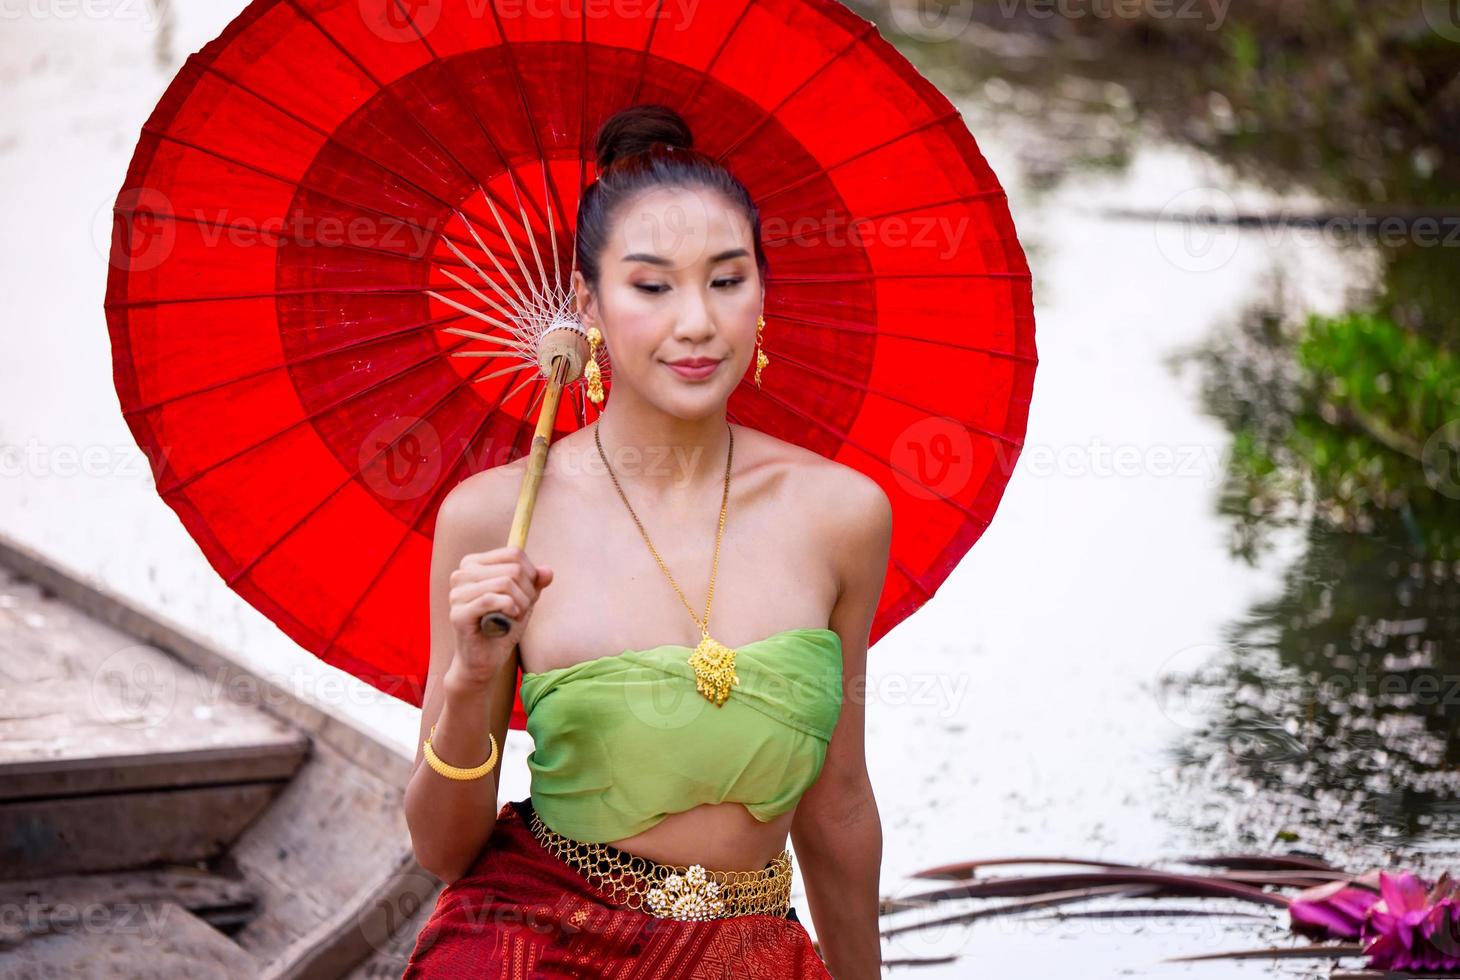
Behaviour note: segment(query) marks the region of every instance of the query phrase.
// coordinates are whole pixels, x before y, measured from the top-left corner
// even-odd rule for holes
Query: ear
[[[597,320],[596,302],[582,272],[574,269],[571,279],[571,285],[575,299],[575,310],[582,322],[586,325],[590,325]]]

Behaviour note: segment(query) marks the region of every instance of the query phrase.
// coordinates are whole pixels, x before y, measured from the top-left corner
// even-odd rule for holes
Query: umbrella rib
[[[320,350],[283,364],[264,367],[202,387],[122,410],[124,419],[139,416],[179,401],[209,393],[233,384],[262,377],[267,374],[307,364],[361,347],[372,345],[396,336],[408,335],[426,328],[440,328],[441,324],[450,323],[464,318],[460,313],[410,325],[382,334],[352,341],[348,343]]]
[[[531,235],[528,239],[528,243],[532,250],[539,275],[539,282],[544,290],[548,280],[547,273],[544,267],[536,235]],[[520,217],[525,228],[528,220],[525,209],[520,209]],[[548,182],[546,166],[544,161],[543,165],[544,187],[546,192]],[[552,210],[551,201],[547,202],[548,221],[550,226]]]
[[[908,399],[851,379],[846,373],[839,373],[814,366],[794,356],[778,350],[767,350],[774,359],[782,360],[835,385],[844,385],[907,407],[921,413],[941,415],[933,409],[916,403]],[[988,438],[1002,441],[1011,446],[1018,447],[1023,444],[1005,433],[991,431],[976,423],[963,419],[953,419],[966,429],[971,429]]]
[[[522,370],[530,365],[519,364],[508,366],[490,373],[483,376],[473,377],[473,383],[478,383],[484,381],[490,380],[503,375]]]
[[[510,347],[511,350],[487,352],[463,352],[454,354],[450,356],[469,356],[473,354],[480,354],[484,356],[512,356],[523,357],[522,350],[511,340],[494,335],[485,334],[463,328],[447,327],[442,329],[446,332],[468,338]]]
[[[531,376],[524,380],[511,390],[507,394],[502,400],[503,403],[510,401],[521,389],[535,380],[535,377]],[[528,408],[523,417],[531,418],[535,412],[541,396],[545,393],[545,388],[539,390],[530,402]]]
[[[976,345],[901,332],[879,329],[854,329],[843,323],[835,323],[778,311],[775,318],[804,324],[813,329],[823,329],[877,339],[879,343],[883,338],[930,344],[941,347],[951,347],[962,351],[1033,364],[1037,364],[1037,358],[1028,355]]]
[[[482,251],[492,263],[502,277],[514,290],[521,302],[513,305],[524,311],[530,304],[532,300],[524,293],[514,277],[508,272],[497,257],[495,251],[487,248],[480,237],[472,223],[463,219],[471,235]],[[495,218],[497,212],[489,199],[488,204]],[[499,224],[501,219],[496,218]]]
[[[532,284],[532,276],[526,267],[520,252],[513,241],[508,240],[508,245],[523,279]],[[493,205],[491,209],[499,227],[505,226],[501,215]],[[524,306],[529,305],[530,301],[524,296]],[[540,290],[534,288],[534,294],[540,294]]]
[[[547,209],[547,236],[552,249],[553,265],[553,282],[560,285],[562,281],[557,234],[553,222],[553,210],[550,205]],[[543,193],[546,201],[547,195],[547,182],[546,163],[544,160],[544,188]]]
[[[358,158],[376,166],[405,183],[425,196],[431,197],[447,208],[455,208],[451,204],[395,168],[349,145],[335,140],[335,135],[260,93],[241,80],[218,68],[211,63],[201,65],[202,70],[217,76],[229,84],[289,119],[308,129]],[[476,178],[448,153],[447,158],[470,180],[475,184]]]
[[[855,46],[863,42],[866,37],[877,32],[876,23],[867,21],[860,33],[853,35],[848,42],[820,65],[778,101],[774,107],[764,110],[756,122],[739,137],[717,153],[716,158],[722,161],[767,124],[784,106],[824,73]]]
[[[530,304],[531,310],[524,309],[524,320],[530,315],[540,321],[547,321],[551,319],[561,302],[561,281],[556,279],[549,283],[535,236],[529,238],[540,278],[535,284],[516,246],[511,246],[524,280],[532,285],[533,294]],[[552,204],[550,198],[547,202],[550,230],[551,222]],[[547,181],[546,170],[544,172],[545,188]],[[525,212],[520,215],[525,222],[526,216]],[[554,253],[556,256],[556,243],[554,239]],[[547,299],[551,294],[552,302]]]
[[[521,316],[521,310],[508,311],[495,301],[481,292],[476,288],[454,273],[443,268],[442,273],[457,283],[475,297],[507,317]],[[511,330],[510,325],[498,323],[505,329]]]
[[[848,434],[805,412],[796,406],[774,395],[762,388],[756,388],[743,378],[738,383],[773,402],[798,417],[819,427],[840,439],[843,444],[854,447],[879,464],[903,474],[912,482],[925,489],[958,510],[971,520],[986,528],[989,523],[988,519],[976,514],[960,501],[956,500],[925,484],[888,460],[881,459],[860,443],[852,439]]]
[[[428,292],[427,295],[448,305],[466,315],[482,321],[494,326],[503,327],[501,322],[473,308],[435,293]],[[453,328],[453,332],[460,335],[504,346],[517,346],[512,338],[475,331],[470,331],[464,328]],[[511,327],[505,327],[509,332]]]
[[[489,286],[511,305],[519,316],[522,312],[522,307],[502,290],[499,284],[488,276],[479,266],[456,247],[454,243],[446,240],[449,249],[455,253],[469,266],[475,271],[485,284]],[[470,222],[462,214],[462,219],[472,231],[474,238],[477,238]],[[498,309],[505,315],[514,315],[492,302],[493,307]],[[503,271],[503,277],[510,282],[512,278]],[[492,253],[483,247],[483,251],[491,257]],[[478,245],[482,244],[477,237]],[[520,290],[516,291],[521,296]]]
[[[481,311],[429,290],[426,295],[456,309],[462,313],[487,323],[510,331],[511,327]],[[512,342],[509,338],[477,333],[475,338],[502,344],[507,344]]]
[[[365,78],[376,86],[377,90],[391,100],[428,140],[434,144],[456,164],[466,176],[479,185],[484,182],[467,168],[436,135],[417,119],[411,108],[402,101],[394,89],[383,84],[362,62],[300,5],[299,0],[286,0],[290,7],[348,59]],[[511,178],[511,168],[506,166],[506,157],[490,136],[482,131]],[[479,129],[482,124],[477,120]]]

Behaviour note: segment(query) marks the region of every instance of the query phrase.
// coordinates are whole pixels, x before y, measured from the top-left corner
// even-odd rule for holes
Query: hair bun
[[[650,149],[655,143],[662,143],[671,148],[693,149],[693,138],[689,126],[680,114],[670,107],[659,104],[641,104],[622,109],[606,120],[599,129],[596,142],[597,167],[600,173],[619,160]]]

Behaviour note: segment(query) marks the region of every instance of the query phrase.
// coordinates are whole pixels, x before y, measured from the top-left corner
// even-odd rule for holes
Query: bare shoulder
[[[511,462],[480,471],[460,481],[443,497],[436,519],[436,536],[459,554],[496,547],[507,539],[527,459],[523,457]]]
[[[736,425],[737,439],[748,440],[759,459],[781,469],[798,495],[804,495],[815,502],[815,512],[825,512],[827,503],[834,505],[841,517],[858,516],[871,518],[884,508],[890,515],[890,502],[879,484],[860,470],[759,430]]]
[[[768,461],[780,471],[788,497],[799,502],[806,525],[837,557],[838,563],[865,561],[868,552],[884,550],[891,529],[892,511],[890,500],[880,484],[862,471],[761,431],[737,427],[737,439],[744,432],[752,442],[759,458]]]

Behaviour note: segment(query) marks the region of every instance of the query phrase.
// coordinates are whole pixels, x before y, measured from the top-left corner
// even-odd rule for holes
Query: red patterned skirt
[[[443,888],[433,912],[418,937],[402,980],[469,978],[476,980],[557,980],[561,978],[623,978],[663,980],[832,980],[793,909],[786,915],[748,914],[704,921],[666,919],[610,902],[570,865],[546,850],[530,832],[531,798],[503,804],[493,832],[469,873]]]

